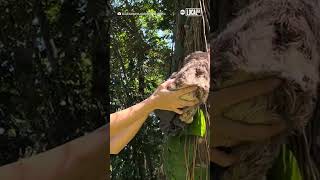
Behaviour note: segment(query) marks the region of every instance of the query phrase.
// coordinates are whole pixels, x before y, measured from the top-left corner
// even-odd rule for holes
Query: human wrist
[[[154,95],[151,95],[151,96],[144,100],[145,105],[146,109],[150,112],[155,111],[153,110],[157,109],[157,107]]]

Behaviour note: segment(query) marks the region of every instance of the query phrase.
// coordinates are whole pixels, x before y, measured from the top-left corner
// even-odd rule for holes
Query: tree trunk
[[[204,69],[209,69],[208,60],[207,47],[207,43],[206,41],[209,30],[208,19],[208,10],[209,6],[208,1],[202,1],[193,0],[189,1],[177,0],[176,3],[176,25],[174,33],[175,46],[174,47],[174,55],[173,62],[171,62],[171,73],[176,72],[180,73],[182,68],[189,62],[194,61],[196,65],[196,63],[204,65],[205,66],[190,66],[190,69],[198,70],[199,69],[204,72],[209,72]],[[199,168],[200,172],[208,172],[209,159],[208,144],[207,136],[203,137],[189,136],[185,138],[186,142],[184,148],[185,157],[191,157],[195,159],[188,163],[188,158],[185,159],[185,166],[188,166],[186,173],[186,179],[208,179],[207,173],[202,173],[197,172],[194,170]],[[202,8],[203,16],[191,17],[180,15],[180,10],[191,7],[194,8]],[[196,51],[201,51],[206,53],[201,53],[197,54]],[[209,74],[204,75],[209,79]],[[177,84],[176,82],[177,88],[181,88]],[[183,73],[187,74],[189,72],[186,71]],[[183,84],[183,79],[180,83],[181,84]],[[178,74],[176,78],[177,80],[179,75]],[[201,94],[209,93],[205,92]],[[192,70],[190,72],[192,74]],[[205,111],[205,107],[203,110]],[[197,174],[201,174],[200,176]],[[186,164],[191,163],[188,165]],[[181,115],[180,118],[181,121]],[[208,135],[208,129],[207,132]]]

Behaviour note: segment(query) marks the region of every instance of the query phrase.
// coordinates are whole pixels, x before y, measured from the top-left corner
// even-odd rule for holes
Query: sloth
[[[208,97],[209,92],[210,76],[209,71],[210,63],[209,61],[210,57],[208,52],[195,51],[197,52],[192,53],[185,58],[183,62],[183,67],[177,73],[173,73],[170,78],[175,80],[167,89],[172,91],[183,88],[189,86],[195,86],[199,87],[194,91],[181,97],[181,99],[190,100],[195,98],[199,100],[199,104],[194,106],[183,109],[183,114],[180,115],[179,119],[184,123],[188,124],[192,123],[194,114],[201,103],[205,103]]]
[[[212,106],[210,112],[212,126],[219,122],[228,121],[250,124],[268,124],[273,121],[285,122],[286,128],[279,134],[259,142],[249,143],[244,142],[239,145],[232,147],[232,153],[238,154],[240,158],[239,162],[228,168],[222,175],[221,180],[257,180],[264,179],[268,170],[279,153],[281,145],[285,143],[288,136],[294,133],[302,133],[315,108],[315,102],[317,98],[317,89],[319,81],[319,68],[320,48],[319,44],[320,36],[320,10],[319,5],[316,1],[308,0],[261,0],[253,3],[240,12],[238,17],[229,23],[225,30],[215,38],[211,40],[211,90],[210,94],[235,86],[258,80],[272,78],[281,79],[280,85],[268,94],[252,97],[220,109],[218,114],[216,108]],[[235,137],[225,132],[225,144],[219,145],[231,147],[228,143],[240,137]],[[209,98],[209,105],[213,101],[219,105],[219,98]],[[241,96],[240,92],[236,96]]]
[[[165,132],[170,135],[175,135],[181,131],[188,124],[193,123],[193,117],[200,105],[206,102],[208,97],[209,92],[210,78],[210,59],[209,52],[196,51],[190,54],[184,58],[182,67],[179,71],[172,74],[169,79],[174,79],[173,83],[168,86],[168,90],[172,91],[183,88],[189,86],[197,86],[198,88],[194,91],[179,98],[187,100],[198,99],[199,103],[196,105],[191,107],[187,107],[183,109],[183,114],[179,115],[179,116],[173,112],[171,112],[160,110],[155,111],[156,115],[160,118],[160,128]]]

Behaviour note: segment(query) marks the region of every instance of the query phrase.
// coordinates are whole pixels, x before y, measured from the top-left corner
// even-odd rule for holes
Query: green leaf
[[[187,131],[186,131],[188,135],[193,135],[197,136],[204,137],[204,136],[206,132],[206,124],[205,117],[203,111],[199,108],[196,113],[194,117],[193,116],[194,120],[193,121],[187,129]]]
[[[280,153],[278,158],[276,159],[275,163],[270,172],[270,177],[267,179],[274,180],[302,180],[302,178],[297,161],[292,152],[284,145],[283,146]]]

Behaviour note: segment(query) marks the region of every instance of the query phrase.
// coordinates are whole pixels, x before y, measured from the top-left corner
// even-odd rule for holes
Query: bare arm
[[[110,115],[110,137],[112,138],[118,134],[125,129],[126,129],[132,124],[137,121],[141,121],[143,119],[145,120],[148,116],[154,109],[154,105],[148,99],[146,100],[128,108],[124,110],[114,113]]]
[[[145,121],[147,117],[142,117],[144,118],[138,119],[132,124],[126,128],[122,130],[112,137],[110,139],[110,154],[117,154],[127,145],[129,141],[133,139],[133,138],[137,133]]]
[[[180,99],[180,97],[195,90],[197,87],[188,87],[175,91],[170,91],[166,89],[168,85],[174,81],[172,80],[168,80],[159,86],[155,92],[151,96],[145,100],[133,106],[121,111],[114,113],[110,115],[110,153],[115,154],[119,153],[126,145],[136,134],[151,112],[156,109],[161,109],[166,110],[173,111],[179,114],[182,114],[181,108],[194,105],[198,103],[198,100],[194,100],[188,101]]]
[[[104,126],[89,134],[45,152],[29,158],[20,160],[16,162],[0,167],[0,180],[33,180],[37,179],[54,180],[77,180],[81,179],[84,180],[101,179],[106,177],[108,168],[107,161],[108,156],[107,151],[107,126]]]

